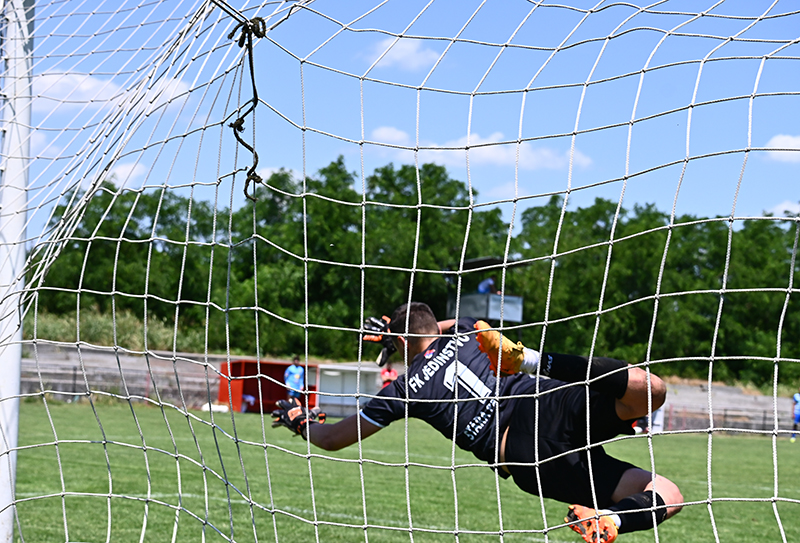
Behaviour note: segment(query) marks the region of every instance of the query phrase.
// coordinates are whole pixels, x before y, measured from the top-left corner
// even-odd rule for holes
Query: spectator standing
[[[304,369],[300,364],[299,356],[295,356],[291,365],[284,371],[284,380],[287,390],[287,399],[296,398],[300,398],[302,390],[304,389]]]
[[[392,367],[392,363],[388,362],[381,370],[382,387],[385,387],[397,379],[398,375],[397,371]]]
[[[480,282],[477,289],[479,293],[486,294],[494,294],[498,293],[496,286],[496,282],[494,277],[490,277]]]
[[[793,395],[793,399],[794,403],[793,408],[793,431],[790,440],[793,444],[796,440],[796,435],[798,427],[798,424],[800,424],[800,389],[798,389],[798,392]]]

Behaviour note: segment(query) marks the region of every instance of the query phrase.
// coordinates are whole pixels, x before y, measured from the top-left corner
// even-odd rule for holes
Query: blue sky
[[[256,82],[260,97],[254,133],[252,115],[246,118],[244,139],[256,142],[262,175],[279,168],[312,174],[341,154],[350,170],[368,175],[377,165],[437,162],[478,191],[477,203],[502,207],[506,220],[518,220],[521,209],[545,202],[552,193],[568,194],[569,207],[586,206],[597,197],[623,201],[625,207],[652,202],[662,211],[701,216],[800,213],[800,13],[794,1],[708,0],[623,3],[570,0],[557,5],[521,0],[419,0],[357,1],[318,0],[306,4],[254,45]],[[226,37],[235,23],[214,6],[178,40],[202,2],[191,1],[144,4],[98,1],[39,4],[37,18],[33,116],[31,184],[44,209],[69,185],[88,186],[107,170],[128,187],[157,186],[241,206],[243,175],[229,175],[252,160],[225,124],[235,118],[234,109],[251,96],[249,72],[236,71],[245,53]],[[230,2],[249,17],[262,16],[272,26],[294,2]],[[32,227],[45,220],[41,212]]]

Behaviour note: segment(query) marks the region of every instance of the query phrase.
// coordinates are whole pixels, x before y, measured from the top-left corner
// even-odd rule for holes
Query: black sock
[[[626,363],[616,359],[600,357],[593,357],[589,377],[593,379],[605,375],[605,377],[591,383],[588,388],[612,395],[616,398],[622,398],[627,388],[628,382],[628,372],[620,369],[628,366]],[[545,353],[541,356],[540,367],[541,374],[566,382],[584,381],[587,375],[588,357],[551,353]]]
[[[652,529],[654,526],[654,516],[656,526],[665,520],[667,514],[667,510],[663,498],[657,493],[655,493],[656,503],[657,508],[653,511],[653,491],[646,491],[629,496],[621,500],[609,509],[614,512],[620,517],[621,525],[619,529],[619,533],[627,533],[636,531]],[[644,511],[626,512],[632,510],[638,510],[645,509]]]

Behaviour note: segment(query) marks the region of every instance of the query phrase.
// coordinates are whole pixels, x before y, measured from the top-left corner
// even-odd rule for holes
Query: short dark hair
[[[412,334],[439,334],[438,322],[433,312],[427,304],[420,302],[412,302],[409,304],[404,304],[400,306],[393,312],[389,327],[389,332],[397,334],[409,333]],[[408,318],[408,329],[406,329],[406,321]],[[412,340],[420,338],[408,338]]]

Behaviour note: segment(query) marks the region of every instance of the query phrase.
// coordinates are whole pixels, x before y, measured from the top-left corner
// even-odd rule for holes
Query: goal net
[[[793,2],[773,1],[426,1],[230,0],[128,1],[4,0],[0,217],[0,348],[5,369],[0,390],[0,539],[26,541],[572,541],[563,504],[527,494],[420,421],[408,417],[347,449],[328,453],[269,425],[274,402],[293,391],[283,374],[296,356],[303,371],[300,399],[336,418],[362,409],[381,389],[375,346],[360,342],[363,321],[410,301],[428,302],[439,319],[477,317],[535,350],[619,358],[670,381],[668,403],[641,433],[604,444],[613,455],[676,481],[686,500],[682,514],[635,540],[787,541],[799,538],[800,472],[792,457],[792,396],[800,382],[800,313],[797,309],[800,13]],[[411,361],[398,354],[392,362],[402,376]]]

